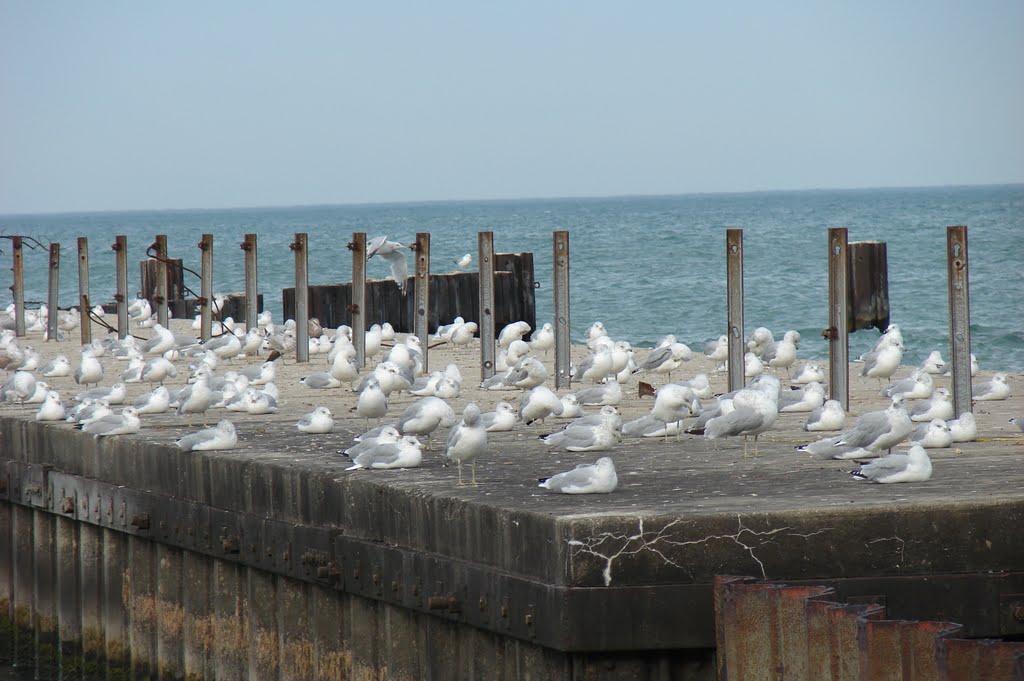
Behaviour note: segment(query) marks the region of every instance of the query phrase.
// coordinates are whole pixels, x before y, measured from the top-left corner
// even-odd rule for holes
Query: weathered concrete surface
[[[611,495],[567,496],[538,489],[535,479],[597,458],[599,454],[550,453],[529,426],[491,436],[489,451],[478,463],[479,487],[456,487],[456,470],[441,466],[439,433],[419,469],[405,471],[345,471],[349,461],[338,454],[364,426],[351,412],[356,394],[344,390],[311,391],[297,379],[324,364],[316,355],[308,366],[286,359],[279,373],[283,411],[269,417],[210,412],[209,421],[230,417],[239,429],[240,448],[228,452],[182,453],[172,443],[190,428],[176,415],[145,416],[141,435],[97,440],[65,426],[31,422],[34,407],[4,407],[0,415],[0,461],[8,461],[9,489],[0,498],[26,499],[27,490],[15,489],[18,473],[44,463],[62,475],[120,485],[187,508],[172,527],[157,527],[161,507],[152,508],[153,526],[145,532],[123,520],[123,530],[186,547],[203,542],[219,551],[222,541],[238,543],[224,560],[204,561],[190,550],[139,554],[138,575],[113,574],[135,551],[122,533],[102,529],[102,585],[104,630],[84,647],[106,646],[107,658],[125,666],[169,660],[167,669],[234,679],[241,669],[295,677],[313,666],[379,669],[381,661],[422,673],[440,643],[416,638],[427,652],[386,645],[390,635],[408,637],[430,622],[431,634],[461,622],[501,628],[503,583],[510,593],[534,583],[536,602],[508,602],[510,637],[557,640],[573,651],[617,641],[624,649],[678,648],[681,639],[698,648],[713,640],[712,626],[678,620],[710,613],[710,582],[713,574],[746,574],[793,580],[843,580],[869,588],[885,585],[898,597],[902,577],[1024,572],[1024,473],[1020,465],[1024,436],[1005,421],[1024,410],[1021,398],[979,404],[975,409],[982,441],[930,452],[936,469],[931,481],[910,485],[868,485],[850,479],[851,463],[813,459],[793,448],[813,438],[799,429],[803,415],[782,415],[775,429],[761,437],[759,458],[743,458],[739,441],[713,446],[703,439],[624,441],[611,452],[619,473],[619,488]],[[475,399],[486,411],[499,399],[518,400],[519,392],[486,393],[474,388],[478,347],[429,350],[432,369],[456,360],[467,382],[454,410]],[[283,640],[280,612],[307,612],[310,623],[339,615],[339,607],[353,622],[365,616],[377,624],[294,640]],[[153,629],[111,611],[125,594],[168,602],[179,589],[186,604],[152,602]],[[331,407],[339,427],[329,435],[301,436],[293,426],[300,416],[320,403]],[[877,381],[851,378],[851,406],[858,413],[885,406]],[[627,601],[633,610],[606,617],[547,621],[549,611],[589,613]],[[620,409],[625,420],[648,412],[653,401],[636,397],[635,378]],[[76,507],[75,518],[107,523],[119,509]],[[427,575],[411,575],[410,551],[439,562]],[[428,596],[462,595],[461,610],[428,607]],[[256,658],[260,642],[268,631],[279,637],[276,657]],[[195,613],[196,630],[175,631],[176,606]],[[152,576],[164,563],[184,574],[171,586]],[[12,528],[33,520],[22,505],[8,506]],[[703,360],[693,360],[677,380],[711,368]],[[396,416],[416,398],[397,396],[389,412]],[[167,657],[159,652],[180,637],[185,651]],[[96,539],[83,531],[78,544],[95,552]],[[509,659],[546,654],[528,645]],[[332,604],[323,592],[357,594]],[[54,387],[73,394],[70,379],[56,379]],[[202,583],[210,585],[210,601],[194,596]],[[483,659],[494,654],[493,634],[480,634],[488,639]],[[725,376],[711,373],[714,387],[724,390]],[[271,577],[233,561],[265,566]],[[495,581],[483,586],[473,580],[490,573]],[[409,604],[434,614],[407,611],[396,604]],[[117,648],[131,641],[130,660]],[[121,366],[104,358],[109,375]],[[453,633],[452,646],[467,645]],[[599,664],[593,655],[579,665]],[[479,612],[466,612],[479,599]]]

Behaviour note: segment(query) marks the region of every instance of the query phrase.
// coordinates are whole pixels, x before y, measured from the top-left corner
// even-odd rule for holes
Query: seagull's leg
[[[458,477],[458,481],[457,486],[465,486],[462,478],[461,468],[462,464],[461,460],[457,461]]]
[[[743,455],[744,458],[747,458],[748,455],[747,450],[747,437],[745,434],[743,437],[744,448]]]
[[[472,485],[477,487],[478,483],[475,477],[475,458],[471,465],[472,473]]]

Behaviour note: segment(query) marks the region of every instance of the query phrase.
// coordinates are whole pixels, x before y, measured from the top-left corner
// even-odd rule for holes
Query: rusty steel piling
[[[291,245],[295,258],[295,314],[294,319],[296,326],[296,362],[308,362],[309,354],[308,307],[309,303],[308,288],[308,233],[295,233],[295,240]]]
[[[958,419],[962,413],[971,411],[972,393],[971,370],[970,315],[969,286],[968,235],[966,226],[949,226],[947,230],[947,253],[950,331],[950,351],[952,366],[952,388],[955,415]]]
[[[569,231],[554,231],[553,236],[553,270],[555,353],[555,388],[561,389],[570,387],[570,359],[571,341],[570,310],[570,274]]]
[[[745,386],[744,358],[746,351],[744,331],[743,278],[743,229],[728,229],[726,235],[727,300],[728,374],[728,386],[730,391],[739,390]]]
[[[16,336],[20,337],[25,336],[26,332],[24,298],[24,274],[23,241],[21,236],[12,236],[13,265],[13,283],[12,288],[15,310],[15,328]]]
[[[829,390],[830,398],[839,401],[844,411],[849,409],[849,353],[848,324],[849,294],[848,287],[849,275],[848,232],[847,228],[829,228],[828,283],[829,326],[824,333],[829,349]]]
[[[239,245],[244,252],[245,317],[246,329],[258,328],[258,267],[257,244],[257,235],[253,233],[244,235],[244,241]]]
[[[201,340],[205,342],[211,338],[212,334],[213,273],[213,234],[203,234],[198,246],[201,251],[201,281],[200,306],[200,332]]]
[[[79,237],[77,241],[78,255],[78,271],[81,341],[83,345],[90,344],[92,339],[91,330],[92,326],[89,281],[89,265],[88,242],[87,237]]]
[[[495,374],[495,326],[494,311],[495,307],[494,284],[494,236],[492,231],[478,232],[479,320],[479,336],[481,344],[481,380],[486,380]]]
[[[58,330],[57,326],[59,305],[59,276],[60,254],[61,248],[59,243],[50,243],[49,251],[48,284],[48,301],[47,340],[56,341]]]
[[[361,368],[366,365],[365,342],[367,327],[366,292],[366,232],[354,232],[349,248],[352,252],[352,300],[350,310],[350,324],[353,336],[352,340],[356,351],[356,361],[357,367]]]
[[[167,261],[168,256],[167,235],[159,234],[155,237],[156,271],[156,277],[155,296],[157,321],[163,328],[168,328],[168,299],[169,295]]]
[[[117,235],[111,249],[115,251],[116,267],[116,287],[115,300],[117,304],[118,337],[123,340],[130,332],[129,326],[128,305],[127,240],[125,235]]]
[[[428,361],[430,293],[429,289],[430,267],[430,234],[425,232],[416,233],[415,252],[415,305],[414,326],[415,334],[420,339],[422,358],[422,367],[424,371],[428,371]]]

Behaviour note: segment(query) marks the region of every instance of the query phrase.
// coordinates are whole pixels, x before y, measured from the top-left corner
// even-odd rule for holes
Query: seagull
[[[554,349],[555,339],[552,323],[545,323],[531,334],[529,345],[531,351],[537,353],[543,351],[546,357],[549,350]]]
[[[955,414],[949,390],[941,387],[936,389],[930,398],[916,402],[908,412],[912,421],[919,422],[928,422],[934,419],[951,420]]]
[[[546,478],[539,479],[539,486],[553,491],[569,494],[610,493],[617,487],[617,478],[614,465],[610,457],[602,457],[594,464],[580,464],[574,469]]]
[[[401,250],[408,250],[407,246],[395,241],[388,241],[386,235],[374,238],[367,245],[367,261],[378,254],[390,264],[392,276],[404,294],[407,288],[408,272],[408,265],[406,256]]]
[[[260,391],[255,388],[251,387],[245,391],[243,398],[243,403],[248,414],[259,415],[277,413],[278,409],[276,398],[266,392]]]
[[[464,462],[470,462],[472,471],[472,479],[471,484],[476,485],[475,472],[476,458],[487,449],[487,432],[481,417],[480,408],[474,403],[470,402],[464,409],[462,421],[451,429],[443,454],[444,460],[457,462],[459,476],[458,485],[463,486],[461,467]]]
[[[623,392],[620,384],[616,381],[610,381],[610,382],[583,389],[576,392],[573,395],[577,404],[582,405],[592,405],[599,406],[619,404],[623,398]]]
[[[452,426],[456,421],[456,416],[451,407],[443,400],[433,396],[429,396],[420,399],[406,408],[396,425],[397,430],[402,434],[424,435],[428,436],[428,445],[430,435],[440,426]]]
[[[97,384],[103,379],[103,368],[91,346],[87,346],[81,350],[80,364],[74,375],[76,383],[83,385]]]
[[[882,450],[889,450],[901,442],[910,434],[913,427],[905,408],[903,395],[897,395],[893,400],[891,406],[884,410],[865,413],[857,420],[852,429],[838,436],[798,446],[798,450],[818,455],[824,458],[851,459],[869,458],[878,456]]]
[[[558,418],[567,419],[573,419],[585,415],[576,394],[570,393],[561,397],[562,407],[562,411]]]
[[[353,458],[353,465],[345,470],[368,469],[389,469],[418,467],[422,461],[422,453],[420,444],[414,436],[404,436],[396,442],[378,442],[360,453]]]
[[[798,390],[781,391],[779,397],[779,413],[811,412],[822,407],[825,401],[825,390],[820,382],[810,382],[805,388]]]
[[[814,362],[808,362],[803,365],[795,372],[796,376],[790,381],[794,384],[808,384],[812,382],[824,383],[825,379],[825,375],[820,366]]]
[[[135,408],[137,414],[145,414],[164,413],[169,409],[170,395],[166,387],[159,386],[150,392],[140,396],[134,401],[132,406]]]
[[[175,444],[184,451],[204,451],[230,449],[237,445],[237,435],[234,425],[227,419],[219,421],[217,425],[180,438]]]
[[[915,369],[910,377],[895,381],[881,390],[880,395],[887,397],[892,397],[897,394],[903,394],[906,399],[924,399],[930,397],[934,390],[934,383],[931,374],[919,369]]]
[[[17,371],[10,376],[0,389],[0,402],[17,402],[22,405],[35,394],[37,381],[32,373],[27,371]]]
[[[856,478],[881,483],[919,482],[928,480],[932,473],[932,465],[929,457],[925,449],[919,445],[911,446],[907,454],[896,454],[880,458],[850,473]]]
[[[466,269],[470,267],[472,260],[472,256],[470,253],[466,253],[461,257],[456,260],[455,263],[460,269]]]
[[[141,428],[141,423],[133,407],[124,407],[120,415],[110,414],[83,424],[79,424],[83,431],[99,437],[113,435],[130,434],[139,432]]]
[[[502,328],[497,339],[498,346],[506,348],[515,340],[522,340],[523,336],[531,331],[531,325],[524,321],[515,321]]]
[[[655,391],[655,400],[651,413],[654,418],[666,424],[675,424],[676,435],[679,436],[679,425],[684,418],[697,414],[701,411],[701,406],[698,398],[691,388],[676,384],[666,384]],[[666,439],[668,434],[666,429]]]
[[[370,375],[367,380],[366,384],[360,393],[355,409],[357,414],[367,420],[367,426],[370,418],[380,419],[388,412],[388,397],[383,391],[380,386],[379,380],[374,376]]]
[[[72,366],[68,358],[63,354],[59,354],[41,368],[39,373],[44,377],[48,378],[63,377],[67,377],[72,375]]]
[[[127,387],[125,383],[120,382],[108,387],[102,386],[90,389],[78,394],[75,398],[79,401],[86,399],[104,399],[108,404],[117,405],[122,404],[125,400],[127,393]]]
[[[571,422],[562,429],[548,435],[539,437],[549,446],[558,449],[575,452],[588,451],[603,451],[608,450],[621,439],[622,422],[618,412],[614,407],[607,406],[602,408],[601,414],[597,415],[598,419],[597,424],[582,422],[582,419]]]
[[[671,373],[680,367],[683,362],[689,360],[693,354],[687,345],[680,343],[673,343],[666,346],[652,349],[638,367],[637,372],[648,371],[654,373],[667,374],[668,380],[671,380]]]
[[[941,419],[933,419],[929,423],[920,425],[913,431],[909,437],[909,443],[912,445],[920,445],[926,448],[946,448],[950,446],[953,441],[953,436],[947,423]]]
[[[298,430],[305,433],[316,434],[328,433],[332,431],[335,425],[330,411],[327,407],[321,406],[304,415],[296,424]]]
[[[203,415],[205,424],[205,413],[211,404],[212,392],[208,387],[209,374],[204,371],[197,375],[196,382],[185,388],[188,392],[184,397],[179,394],[179,404],[177,410],[178,415],[188,414],[189,424],[191,425],[192,414],[198,413]],[[231,424],[227,420],[220,423],[226,423]]]
[[[845,422],[846,415],[839,401],[835,400],[827,400],[823,406],[813,411],[809,416],[803,426],[803,430],[812,432],[841,430]]]
[[[496,404],[495,411],[483,413],[481,416],[486,432],[507,432],[513,429],[518,416],[513,406],[509,402],[501,401]]]
[[[1014,418],[1009,419],[1009,423],[1015,426],[1022,431],[1024,431],[1024,416],[1012,417]],[[960,418],[961,422],[968,414],[963,414]]]
[[[758,454],[757,439],[760,434],[771,428],[778,416],[778,403],[779,381],[774,376],[764,375],[755,388],[740,389],[732,399],[733,410],[710,420],[705,424],[704,433],[705,438],[713,440],[722,437],[743,435],[744,439],[744,456],[747,455],[747,437],[752,435],[754,439],[754,457]]]
[[[58,392],[50,390],[35,416],[35,421],[60,421],[66,419],[66,411]]]
[[[946,364],[942,357],[940,352],[936,350],[931,352],[921,365],[920,368],[930,374],[938,375],[943,373],[946,367]]]
[[[539,385],[527,392],[520,400],[518,412],[519,420],[529,425],[537,421],[543,422],[549,416],[553,415],[557,416],[562,413],[562,402],[547,386]]]
[[[864,362],[861,373],[862,376],[878,378],[879,380],[888,379],[897,371],[902,361],[903,352],[905,348],[900,340],[890,336],[884,337],[881,346],[878,350],[870,352],[863,356]]]
[[[725,335],[720,335],[717,340],[710,340],[705,342],[704,347],[704,354],[710,360],[717,362],[721,362],[727,360],[728,356],[728,337]]]
[[[327,371],[320,371],[307,375],[299,381],[309,388],[314,389],[318,389],[337,388],[343,385],[341,381],[333,377],[331,373]]]
[[[1007,374],[999,372],[993,375],[990,381],[980,383],[973,386],[973,401],[985,401],[1006,400],[1011,394],[1011,390],[1007,382]]]

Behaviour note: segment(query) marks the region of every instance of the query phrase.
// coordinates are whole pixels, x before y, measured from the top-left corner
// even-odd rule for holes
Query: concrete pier
[[[282,411],[269,417],[210,411],[209,422],[231,417],[240,433],[237,450],[183,453],[172,443],[190,428],[173,414],[144,416],[141,434],[97,439],[65,425],[34,422],[35,406],[2,405],[0,424],[0,659],[58,671],[63,678],[268,679],[710,679],[715,674],[712,584],[716,575],[733,574],[827,584],[842,598],[883,595],[892,616],[957,621],[969,636],[1024,636],[1011,596],[1024,593],[1024,435],[1006,422],[1023,410],[1021,397],[975,405],[981,440],[931,452],[935,471],[931,481],[906,485],[872,485],[851,480],[852,462],[817,460],[793,448],[816,437],[799,429],[806,415],[785,415],[760,440],[760,457],[743,459],[741,441],[714,444],[701,438],[625,440],[611,451],[620,487],[610,495],[563,496],[538,489],[536,479],[598,458],[598,453],[552,453],[536,438],[561,422],[493,434],[476,470],[480,486],[457,487],[455,469],[441,466],[440,432],[417,470],[345,472],[350,462],[338,454],[365,425],[353,412],[356,394],[345,389],[312,391],[297,381],[327,361],[315,355],[303,366],[286,357],[279,372]],[[472,399],[488,411],[499,398],[518,402],[519,392],[486,392],[474,387],[480,348],[432,348],[432,367],[458,362],[466,379],[456,412]],[[339,426],[329,435],[303,436],[293,426],[299,417],[320,403],[330,407]],[[877,380],[853,378],[850,387],[853,414],[883,407]],[[650,411],[651,398],[639,398],[634,376],[619,407],[625,421]],[[706,371],[720,393],[726,377],[695,357],[675,380]],[[396,416],[416,397],[394,395],[390,415]],[[71,379],[51,383],[66,396],[77,392]],[[1017,392],[1024,390],[1022,376],[1009,377]],[[109,376],[121,365],[104,357]],[[52,350],[74,354],[73,343]],[[147,389],[135,384],[130,398]]]

